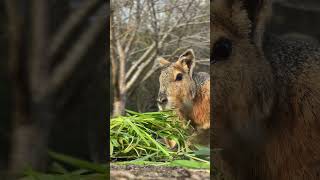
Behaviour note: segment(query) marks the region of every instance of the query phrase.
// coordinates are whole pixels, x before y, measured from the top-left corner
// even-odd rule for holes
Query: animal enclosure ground
[[[205,169],[191,169],[176,167],[155,166],[149,165],[144,166],[136,165],[129,165],[125,166],[121,165],[111,165],[111,180],[126,179],[144,179],[149,180],[153,179],[166,180],[180,179],[193,180],[209,180],[210,178],[210,171]]]

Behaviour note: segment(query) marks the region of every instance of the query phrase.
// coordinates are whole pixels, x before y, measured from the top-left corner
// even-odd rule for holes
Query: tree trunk
[[[113,112],[113,116],[115,117],[116,116],[123,115],[125,111],[126,101],[126,94],[127,96],[126,87],[126,56],[123,48],[119,40],[117,40],[116,45],[119,56],[118,60],[119,66],[118,72],[114,72],[117,73],[118,73],[117,79],[114,80],[117,82],[114,82],[115,86],[114,93]],[[111,67],[114,68],[116,67]]]
[[[48,108],[40,108],[38,114],[34,116],[24,116],[16,117],[15,121],[21,121],[21,119],[26,119],[29,123],[19,123],[15,124],[13,128],[12,141],[12,148],[10,160],[10,172],[14,174],[20,173],[28,167],[31,167],[36,170],[42,170],[46,167],[47,159],[47,154],[48,138],[50,131],[51,121],[52,117],[48,111],[44,111]],[[44,123],[41,121],[45,119]],[[44,110],[41,113],[40,110]],[[29,119],[34,119],[32,121]]]
[[[123,97],[115,97],[113,104],[113,115],[114,117],[122,115],[125,113],[125,98]]]
[[[9,164],[9,169],[10,173],[17,174],[30,167],[36,170],[43,170],[46,166],[48,138],[53,116],[50,95],[45,92],[47,87],[49,68],[47,53],[47,10],[47,1],[39,0],[33,0],[30,4],[22,7],[26,8],[25,14],[20,14],[21,10],[14,1],[8,0],[7,5],[8,13],[13,16],[9,19],[10,40],[9,61],[10,75],[13,81],[12,85],[14,96],[13,118],[12,131],[11,148]]]

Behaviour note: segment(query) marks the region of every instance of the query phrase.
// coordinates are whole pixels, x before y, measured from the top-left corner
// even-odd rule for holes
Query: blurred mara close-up
[[[212,0],[211,5],[211,44],[210,71],[212,100],[211,105],[212,131],[213,136],[211,141],[214,155],[212,163],[217,172],[216,179],[257,180],[313,180],[320,179],[320,61],[320,50],[318,45],[319,31],[319,1],[303,1],[237,0]]]

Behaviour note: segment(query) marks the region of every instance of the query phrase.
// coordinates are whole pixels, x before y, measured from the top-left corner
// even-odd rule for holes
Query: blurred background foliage
[[[0,2],[1,23],[0,28],[0,98],[0,171],[4,173],[8,170],[13,173],[21,172],[27,166],[39,170],[46,170],[53,159],[48,157],[48,149],[90,161],[102,163],[107,161],[107,113],[109,108],[108,97],[109,90],[108,81],[109,76],[108,69],[108,37],[107,33],[108,19],[108,3],[103,0],[34,0],[30,1],[24,0],[7,0]]]

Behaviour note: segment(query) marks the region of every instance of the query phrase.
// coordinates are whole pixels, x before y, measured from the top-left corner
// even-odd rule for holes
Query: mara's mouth
[[[167,99],[169,100],[165,103],[161,103],[157,102],[158,108],[161,111],[168,110],[172,110],[181,109],[188,110],[188,111],[192,109],[193,105],[193,101],[189,99],[185,99],[181,102],[182,101],[177,101],[173,100],[170,98]]]
[[[169,103],[163,104],[157,103],[159,111],[160,110],[161,111],[172,110],[176,109],[175,105],[171,104],[173,103]]]

